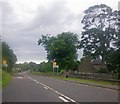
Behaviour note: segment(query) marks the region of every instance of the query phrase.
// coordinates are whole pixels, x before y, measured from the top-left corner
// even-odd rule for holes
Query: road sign
[[[7,61],[3,60],[3,63],[4,65],[7,64]]]
[[[54,68],[57,64],[57,62],[53,62],[53,66]]]

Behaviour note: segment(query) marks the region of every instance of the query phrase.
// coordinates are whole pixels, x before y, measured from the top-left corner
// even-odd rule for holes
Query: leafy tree
[[[17,58],[13,51],[6,42],[2,42],[2,60],[7,62],[8,67],[7,68],[8,70],[6,71],[12,72],[12,69],[17,60]]]
[[[32,62],[30,62],[28,66],[28,70],[29,69],[33,71],[37,71],[38,69],[38,65],[36,63]]]
[[[102,5],[97,5],[89,7],[86,11],[85,9],[85,15],[82,21],[80,22],[84,24],[84,28],[83,26],[84,31],[82,31],[82,34],[80,47],[83,48],[83,52],[84,56],[90,56],[94,59],[101,56],[103,62],[106,62],[107,55],[109,50],[113,49],[112,48],[110,44],[113,42],[116,37],[117,20],[117,11],[112,11],[112,9],[108,6],[104,4],[100,4]]]
[[[52,63],[51,62],[47,62],[46,64],[46,62],[42,62],[42,64],[41,62],[38,68],[38,71],[41,72],[51,72],[53,70],[52,67]]]
[[[113,72],[113,75],[114,73],[119,80],[120,78],[120,11],[118,11],[118,18],[119,16],[118,20],[118,24],[117,24],[118,26],[117,30],[118,30],[117,34],[117,38],[115,40],[114,47],[115,47],[113,51],[112,49],[109,53],[107,65],[108,69]]]
[[[42,44],[40,45],[43,45],[47,52],[47,57],[49,61],[51,61],[55,59],[57,63],[57,65],[58,63],[61,69],[65,69],[67,70],[72,69],[74,68],[74,64],[77,59],[77,54],[76,54],[79,42],[77,35],[78,34],[76,34],[69,32],[64,32],[60,34],[59,34],[56,36],[49,37],[51,36],[49,35],[42,35],[42,37],[40,40],[39,38],[38,45]]]

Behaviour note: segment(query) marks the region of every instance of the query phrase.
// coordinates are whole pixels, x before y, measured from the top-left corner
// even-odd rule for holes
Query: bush
[[[97,72],[98,73],[108,73],[108,69],[104,68],[100,68]]]

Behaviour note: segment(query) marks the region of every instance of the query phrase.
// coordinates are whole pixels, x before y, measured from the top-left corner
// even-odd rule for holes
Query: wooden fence
[[[101,80],[115,82],[120,82],[120,80],[116,79],[113,79],[113,78],[112,74],[96,73],[82,73],[78,72],[80,73],[70,73],[69,76],[72,77],[77,78],[90,79]]]

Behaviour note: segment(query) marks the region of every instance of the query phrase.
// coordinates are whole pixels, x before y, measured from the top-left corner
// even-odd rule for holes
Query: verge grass
[[[74,78],[70,77],[66,78],[62,75],[62,76],[56,74],[58,73],[48,72],[44,73],[46,72],[31,72],[31,74],[39,75],[43,75],[48,76],[52,78],[61,79],[59,80],[73,81],[80,83],[88,83],[89,85],[89,83],[103,85],[113,85],[118,86],[118,83],[116,82],[105,81],[92,79],[88,79]]]
[[[0,87],[2,87],[2,69],[0,69]]]
[[[2,71],[2,87],[4,87],[8,84],[12,77],[13,76],[9,73],[3,70]]]
[[[64,80],[69,81],[73,81],[81,83],[88,83],[89,85],[89,83],[103,85],[113,85],[117,86],[119,84],[116,82],[103,81],[91,79],[86,79],[74,78],[68,77],[70,78],[66,78],[62,76],[50,76],[50,77]]]

